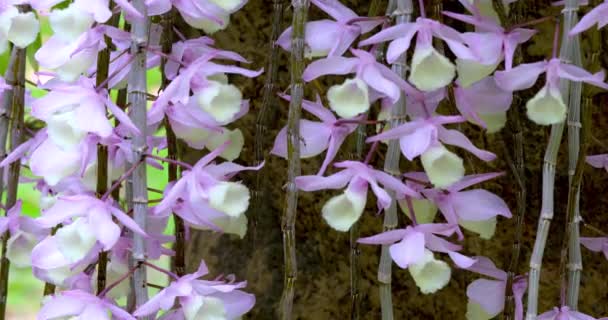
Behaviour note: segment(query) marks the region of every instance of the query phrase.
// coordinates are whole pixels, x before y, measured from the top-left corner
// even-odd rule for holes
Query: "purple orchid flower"
[[[348,135],[355,131],[357,127],[357,123],[342,123],[327,109],[322,104],[320,97],[318,95],[316,102],[305,100],[302,103],[302,108],[319,118],[322,122],[314,122],[306,119],[300,120],[300,128],[302,139],[300,149],[302,159],[303,158],[313,157],[327,150],[326,156],[317,175],[323,175],[329,165],[338,153],[340,147]],[[283,127],[276,136],[275,142],[271,153],[287,159],[287,127]],[[290,101],[292,97],[285,95],[279,95],[285,100]]]
[[[398,229],[385,232],[369,237],[359,239],[358,242],[364,244],[391,245],[389,250],[393,259],[398,266],[404,269],[408,268],[411,264],[416,264],[423,259],[425,248],[434,252],[438,252],[447,253],[456,265],[462,268],[467,268],[474,264],[475,260],[456,252],[462,247],[449,242],[437,235],[449,237],[456,231],[456,227],[448,224],[422,224],[414,226],[409,226],[404,229]]]
[[[192,225],[199,225],[203,228],[214,225],[210,222],[209,212],[216,216],[227,216],[236,218],[244,214],[248,207],[250,196],[248,188],[242,184],[228,181],[232,176],[241,171],[248,170],[258,170],[262,167],[263,163],[256,167],[246,167],[230,162],[216,164],[210,163],[218,156],[228,144],[224,145],[211,152],[197,162],[192,169],[184,171],[180,179],[170,186],[163,199],[155,208],[154,212],[162,216],[168,214],[173,210]]]
[[[474,60],[478,59],[472,51],[464,45],[465,41],[457,31],[432,19],[419,17],[416,22],[401,24],[388,28],[361,42],[359,46],[363,46],[390,41],[387,52],[387,61],[392,64],[409,49],[413,36],[417,35],[416,45],[411,64],[411,72],[408,80],[419,89],[425,91],[433,91],[444,87],[450,83],[455,75],[455,66],[443,55],[438,52],[432,45],[433,36],[442,39],[459,59]]]
[[[594,252],[602,252],[607,260],[608,258],[608,237],[598,237],[594,238],[588,237],[581,237],[580,240],[582,245],[584,246],[588,249]]]
[[[467,176],[443,190],[435,189],[426,189],[420,192],[436,204],[449,224],[456,226],[462,221],[482,221],[494,218],[499,215],[510,218],[512,215],[506,203],[498,196],[486,190],[480,189],[475,189],[463,191],[462,190],[471,186],[503,175],[503,173],[486,173]],[[464,239],[461,231],[458,227],[457,232],[460,239]],[[418,175],[416,178],[420,179]]]
[[[608,171],[608,154],[600,154],[596,155],[586,156],[586,162],[595,168],[602,168],[607,171]]]
[[[10,238],[8,239],[7,246],[6,256],[14,266],[22,268],[31,266],[31,250],[36,244],[50,233],[49,229],[44,228],[37,224],[35,220],[29,217],[21,215],[22,201],[18,200],[14,206],[8,210],[6,217],[0,217],[0,236],[6,232],[10,232]]]
[[[498,86],[505,90],[513,91],[526,89],[532,87],[538,78],[542,73],[546,73],[546,84],[533,98],[528,101],[526,105],[528,117],[534,122],[541,125],[548,125],[560,123],[565,120],[567,107],[564,103],[559,87],[560,78],[578,82],[585,82],[604,89],[608,89],[608,84],[603,82],[605,76],[603,71],[593,74],[579,67],[562,62],[559,58],[552,58],[551,60],[519,65],[511,70],[499,71],[495,72],[495,79]]]
[[[304,81],[308,82],[325,75],[343,75],[355,73],[356,77],[352,79],[348,79],[342,84],[331,87],[327,94],[331,109],[335,111],[341,118],[351,118],[370,109],[370,103],[383,96],[388,97],[393,105],[399,99],[402,90],[411,95],[422,95],[419,91],[415,89],[386,66],[377,62],[375,56],[363,50],[350,49],[354,57],[339,57],[335,56],[317,60],[308,65],[304,72],[302,77]],[[369,88],[374,89],[370,93]]]
[[[574,310],[570,310],[569,306],[563,306],[561,307],[554,307],[553,310],[548,311],[540,315],[535,319],[539,320],[596,320],[596,318],[590,316]]]
[[[493,153],[479,149],[472,144],[470,140],[459,131],[444,128],[443,125],[447,124],[464,122],[465,118],[461,116],[442,116],[438,115],[425,118],[419,118],[403,124],[367,139],[367,143],[378,141],[394,139],[399,139],[402,153],[410,161],[416,157],[426,152],[429,149],[440,142],[460,147],[472,153],[484,161],[490,161],[495,159],[496,157]]]
[[[383,23],[383,20],[375,19],[365,19],[359,16],[353,11],[336,0],[312,0],[311,2],[323,11],[332,17],[336,21],[325,19],[306,23],[306,37],[305,41],[307,46],[305,54],[309,58],[326,56],[330,57],[343,55],[359,35],[367,33],[379,25]],[[291,38],[292,30],[290,26],[279,37],[277,42],[281,47],[287,51],[291,51]]]
[[[227,27],[229,20],[230,14],[237,11],[246,4],[247,0],[222,1],[212,0],[170,0],[187,23],[192,27],[204,30],[208,34],[212,34]]]
[[[505,63],[505,69],[509,71],[512,67],[514,53],[518,45],[527,41],[538,31],[524,28],[517,28],[508,30],[499,25],[496,20],[482,15],[478,7],[473,5],[467,0],[458,0],[467,10],[473,14],[472,16],[445,11],[442,14],[475,26],[479,32],[469,32],[461,35],[465,42],[479,59],[473,62],[483,65],[489,65],[486,72],[477,73],[478,77],[472,78],[467,72],[475,71],[475,65],[471,65],[472,61],[462,60],[460,63],[463,68],[459,72],[459,77],[466,77],[467,81],[461,81],[461,85],[467,86],[490,74],[504,57]],[[468,66],[472,68],[466,68]]]
[[[158,97],[148,115],[150,125],[155,125],[161,122],[164,113],[168,105],[181,103],[186,106],[193,97],[199,107],[206,112],[215,120],[220,123],[226,123],[234,120],[236,116],[242,113],[243,103],[240,91],[234,86],[213,79],[214,75],[226,73],[240,74],[251,78],[260,75],[264,70],[253,71],[235,66],[217,64],[209,61],[216,56],[214,51],[197,59],[181,71]],[[190,91],[194,92],[194,96],[190,96]]]
[[[112,319],[125,320],[136,320],[136,318],[124,310],[117,306],[110,300],[106,298],[96,296],[90,293],[80,290],[70,290],[55,294],[50,299],[46,300],[37,317],[38,320],[52,320],[67,317],[77,317],[81,319],[85,319],[108,320]]]
[[[469,300],[467,307],[467,316],[471,318],[492,318],[503,311],[507,287],[507,272],[497,268],[491,260],[486,257],[480,256],[474,257],[476,263],[464,269],[483,275],[492,279],[478,279],[470,283],[467,287],[467,296]],[[515,319],[519,320],[523,320],[523,306],[522,299],[527,287],[527,278],[524,276],[515,276],[511,289],[515,300]]]
[[[307,192],[328,189],[341,189],[348,186],[343,194],[334,197],[327,201],[322,210],[323,217],[330,226],[339,231],[347,231],[359,218],[363,212],[367,199],[368,186],[370,186],[377,199],[378,210],[387,209],[391,203],[391,198],[385,189],[381,188],[378,183],[393,191],[416,198],[420,198],[420,194],[410,188],[394,177],[382,171],[376,170],[364,163],[353,161],[344,161],[334,164],[335,167],[345,169],[328,177],[314,175],[297,177],[295,183],[299,189]]]
[[[138,317],[155,314],[161,309],[166,310],[171,309],[174,305],[176,298],[179,299],[184,318],[189,319],[219,318],[233,320],[250,311],[255,303],[255,296],[239,290],[246,286],[246,282],[240,282],[236,283],[217,280],[210,281],[206,280],[196,280],[208,273],[208,269],[203,260],[195,273],[186,275],[174,281],[166,288],[162,290],[135,311],[133,315]]]
[[[582,32],[590,28],[596,24],[598,29],[602,28],[608,24],[608,1],[605,0],[604,3],[597,6],[590,11],[584,16],[581,19],[578,23],[569,33],[569,35],[573,36]]]
[[[506,114],[511,105],[513,97],[512,92],[504,90],[497,86],[496,81],[492,75],[475,83],[468,87],[457,86],[454,90],[456,105],[460,113],[469,121],[481,126],[487,130],[487,133],[493,133],[497,132],[504,127],[507,119]]]

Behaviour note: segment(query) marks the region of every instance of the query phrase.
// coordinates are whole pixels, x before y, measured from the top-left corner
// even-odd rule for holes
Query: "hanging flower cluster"
[[[139,23],[148,24],[149,17],[168,14],[174,7],[186,23],[209,34],[227,27],[230,15],[243,6],[246,1],[186,0],[127,1],[75,0],[64,4],[56,0],[6,1],[0,4],[0,52],[9,48],[31,50],[39,67],[37,87],[45,92],[26,101],[27,116],[46,124],[31,137],[14,147],[0,165],[4,169],[20,165],[28,168],[30,173],[22,173],[21,179],[33,184],[41,194],[40,217],[30,218],[21,213],[22,201],[17,201],[0,220],[0,233],[7,236],[7,259],[17,268],[31,267],[35,276],[56,291],[45,299],[37,319],[133,319],[166,311],[161,319],[237,319],[253,307],[256,297],[243,291],[247,282],[236,282],[232,275],[208,280],[199,279],[209,274],[204,261],[196,273],[175,275],[151,262],[176,253],[165,245],[177,240],[165,233],[172,214],[184,220],[186,228],[202,228],[244,236],[247,226],[245,212],[249,206],[250,192],[246,186],[233,179],[242,170],[256,170],[263,166],[247,167],[231,162],[238,159],[244,143],[241,130],[229,128],[233,122],[248,112],[249,104],[238,87],[230,83],[228,75],[255,77],[263,73],[236,66],[248,61],[237,53],[216,48],[213,39],[206,36],[176,41],[168,51],[163,51],[160,34],[163,30],[161,25],[150,23],[151,36],[139,53],[133,50],[133,35],[119,26],[119,16],[133,28]],[[124,197],[123,184],[141,165],[156,170],[165,168],[157,161],[172,161],[158,155],[169,147],[166,137],[155,134],[161,130],[172,130],[192,148],[208,150],[208,154],[192,166],[173,159],[184,168],[179,179],[170,183],[159,203],[148,210],[146,223],[137,222],[131,206],[143,200]],[[160,67],[167,83],[157,95],[147,94],[152,103],[141,120],[135,117],[135,106],[111,93],[133,91],[133,74]],[[129,294],[129,280],[139,269],[156,269],[173,277],[170,284],[134,310],[128,310],[122,299]],[[54,34],[34,48],[32,44],[39,36],[40,18],[48,22]],[[0,94],[17,94],[10,82],[0,77]],[[145,150],[135,150],[133,137],[143,137],[146,142]],[[105,150],[104,173],[99,172],[100,150]],[[143,69],[136,69],[135,62],[141,53],[145,56]],[[142,254],[147,261],[132,264],[132,254]],[[136,253],[136,238],[143,240],[144,253]],[[15,107],[2,105],[3,111]],[[180,38],[179,32],[167,29]]]

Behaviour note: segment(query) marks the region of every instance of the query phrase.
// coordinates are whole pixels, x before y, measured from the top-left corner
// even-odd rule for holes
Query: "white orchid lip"
[[[221,24],[216,21],[208,19],[202,18],[198,19],[190,16],[187,14],[182,14],[182,16],[187,23],[191,26],[198,29],[202,29],[206,34],[211,35],[216,32],[223,30],[229,25],[230,19],[229,14],[215,16],[222,22]]]
[[[561,123],[565,120],[567,108],[559,91],[548,87],[549,86],[544,86],[535,96],[526,103],[527,113],[529,119],[540,125],[549,125]]]
[[[33,249],[39,242],[35,235],[21,231],[16,232],[18,233],[13,234],[10,238],[7,243],[7,250],[6,255],[9,260],[14,266],[22,268],[31,266],[31,253]]]
[[[467,306],[466,319],[469,320],[489,320],[495,317],[497,315],[492,315],[483,309],[481,305],[469,299]]]
[[[444,287],[448,284],[451,277],[451,268],[443,261],[435,259],[433,253],[426,248],[423,258],[418,262],[409,266],[408,270],[417,285],[423,294],[433,293]]]
[[[214,150],[223,145],[225,142],[230,141],[230,143],[219,156],[229,161],[232,161],[238,158],[241,152],[244,145],[244,138],[243,134],[241,130],[237,128],[233,130],[225,129],[220,133],[212,131],[209,132],[209,135],[206,141],[206,147],[210,150]]]
[[[415,213],[416,219],[417,224],[425,224],[433,222],[437,212],[437,208],[430,200],[426,199],[411,199],[413,209]],[[407,203],[407,200],[403,199],[404,200],[399,200],[399,204],[405,214],[411,219],[412,216]]]
[[[85,137],[87,133],[76,126],[79,120],[76,114],[77,105],[71,105],[58,112],[53,113],[47,120],[47,130],[49,137],[56,145],[64,150],[71,150],[75,147],[80,144],[81,140]]]
[[[456,59],[456,65],[458,76],[458,81],[461,86],[465,88],[469,87],[475,83],[485,78],[491,74],[495,70],[499,63],[491,64],[482,64],[473,60]]]
[[[432,47],[420,48],[417,47],[412,58],[411,67],[411,73],[408,79],[413,84],[419,89],[425,91],[433,91],[447,86],[455,76],[456,68],[448,59]]]
[[[249,189],[245,186],[239,183],[231,182],[220,182],[209,189],[209,203],[213,208],[225,213],[231,217],[237,217],[243,214],[248,209],[250,197]]]
[[[496,216],[492,218],[487,220],[475,221],[459,220],[459,223],[463,228],[476,233],[479,234],[480,238],[488,240],[492,238],[495,232],[496,228],[497,221]]]
[[[370,106],[369,97],[369,92],[367,84],[362,80],[358,78],[353,78],[351,79],[347,79],[341,84],[332,86],[327,92],[327,96],[331,109],[335,111],[341,118],[351,118],[369,110]]]
[[[495,133],[500,131],[505,126],[507,119],[507,112],[499,112],[497,113],[487,113],[489,114],[480,113],[479,116],[484,122],[486,126],[486,132],[492,134],[490,133]]]
[[[79,261],[85,257],[93,247],[97,241],[92,227],[84,218],[80,218],[75,221],[58,229],[55,235],[57,242],[57,247],[58,249],[66,259],[72,263]]]
[[[66,9],[55,9],[51,11],[49,18],[50,23],[55,35],[66,42],[71,42],[77,39],[80,35],[88,30],[94,22],[94,18],[91,14],[81,10],[72,3]]]
[[[464,167],[463,160],[454,153],[448,150],[443,145],[439,144],[430,148],[421,155],[421,161],[424,169],[431,183],[436,187],[441,188],[449,186],[464,177],[465,170]]]
[[[197,295],[188,299],[188,302],[183,305],[184,316],[186,320],[209,320],[226,319],[226,309],[224,304],[222,300],[218,298],[209,296],[201,296]]]
[[[347,189],[343,194],[333,197],[326,202],[322,209],[322,215],[326,222],[333,228],[339,231],[348,231],[353,224],[360,218],[364,210],[366,202],[366,194],[359,194]]]
[[[56,69],[56,71],[60,79],[67,82],[72,82],[76,80],[92,66],[95,61],[96,57],[96,51],[87,49],[79,52],[70,59],[64,64]]]
[[[3,31],[5,37],[16,46],[23,49],[35,41],[39,30],[39,22],[33,12],[21,13],[14,7],[11,7],[4,12],[0,18],[0,24],[4,24],[8,22],[8,25],[0,26],[0,30]],[[14,14],[14,10],[17,10],[17,14]]]
[[[231,120],[240,111],[242,100],[242,93],[236,86],[229,84],[224,84],[220,82],[213,81],[209,81],[209,85],[196,94],[197,101],[201,108],[217,121],[221,123]]]

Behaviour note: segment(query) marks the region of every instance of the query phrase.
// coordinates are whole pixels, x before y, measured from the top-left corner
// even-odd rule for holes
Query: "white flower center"
[[[326,202],[322,209],[322,215],[326,222],[333,228],[339,231],[348,231],[353,224],[359,219],[364,210],[366,202],[366,194],[357,194],[348,190],[346,190],[343,194],[333,197]]]
[[[85,219],[79,218],[71,224],[62,227],[58,229],[55,235],[57,242],[57,248],[64,256],[68,260],[72,263],[79,261],[86,256],[96,243],[96,238],[92,228]]]
[[[528,118],[539,125],[550,125],[560,123],[564,121],[566,117],[566,112],[567,108],[563,101],[561,94],[558,90],[550,90],[545,86],[531,99],[526,104]]]
[[[342,84],[333,86],[328,90],[327,95],[330,104],[330,108],[336,112],[341,118],[350,118],[367,111],[370,107],[368,87],[365,82],[358,78],[351,79],[346,79]]]
[[[228,182],[220,182],[209,190],[209,202],[212,207],[232,217],[237,217],[243,214],[247,209],[249,204],[250,194],[248,188],[240,183]]]
[[[421,155],[421,160],[423,167],[431,182],[436,187],[441,188],[446,187],[454,183],[464,177],[465,170],[462,159],[451,151],[447,150],[444,146],[440,144],[429,149]]]
[[[88,30],[92,26],[94,19],[91,14],[77,8],[74,4],[70,4],[66,9],[56,9],[51,12],[49,19],[50,23],[55,35],[66,42],[71,42],[77,39],[80,35]]]
[[[203,89],[196,94],[197,100],[201,108],[211,115],[215,120],[222,123],[230,120],[241,110],[242,95],[241,91],[236,86],[228,84],[224,84],[214,81],[210,81],[208,86]]]
[[[411,73],[409,79],[409,81],[419,89],[425,91],[433,91],[444,87],[450,83],[454,77],[456,68],[446,57],[437,52],[433,47],[421,49],[417,48],[415,49],[411,64]]]
[[[410,265],[408,269],[417,286],[418,286],[423,294],[434,293],[448,284],[451,276],[451,268],[443,261],[435,259],[433,253],[427,249],[425,249],[424,257],[418,263]]]

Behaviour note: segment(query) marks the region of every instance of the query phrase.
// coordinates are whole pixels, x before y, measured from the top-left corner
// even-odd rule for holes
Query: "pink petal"
[[[536,63],[522,64],[509,70],[501,71],[497,71],[495,74],[495,79],[498,86],[503,89],[509,91],[515,91],[531,88],[537,80],[541,73],[545,72],[547,65],[547,61],[541,61]]]
[[[390,246],[389,250],[392,258],[398,266],[404,269],[408,267],[410,264],[414,264],[424,256],[425,248],[425,237],[423,233],[413,231],[407,233],[401,241]]]
[[[598,154],[600,155],[596,155],[588,156],[586,158],[586,162],[592,166],[596,168],[605,168],[606,164],[608,164],[608,154]]]
[[[328,127],[325,123],[319,122],[315,122],[304,119],[300,121],[300,134],[302,138],[300,141],[300,154],[301,158],[306,158],[313,157],[320,154],[328,148],[331,132],[331,127]],[[287,131],[285,127],[277,134],[274,146],[271,153],[287,159]]]
[[[316,175],[302,176],[297,177],[295,181],[296,186],[301,190],[309,192],[327,189],[340,189],[345,187],[351,179],[353,175],[352,170],[343,170],[339,172],[334,174],[327,177],[317,176]]]
[[[509,218],[512,216],[510,211],[503,199],[488,191],[480,189],[476,189],[474,190],[464,191],[453,194],[451,200],[452,204],[460,219],[468,221],[479,221],[489,219],[499,215]]]
[[[496,155],[488,151],[482,150],[473,145],[471,141],[463,134],[457,130],[449,130],[439,126],[439,140],[446,144],[457,146],[466,150],[472,153],[480,159],[486,161],[491,161],[495,159]]]
[[[402,240],[407,233],[406,229],[397,229],[395,230],[388,231],[372,236],[358,239],[356,242],[366,244],[372,244],[385,245],[392,244],[401,240]]]
[[[303,74],[302,79],[307,82],[311,81],[321,76],[328,75],[344,75],[355,72],[356,67],[359,60],[355,58],[337,57],[330,57],[327,58],[316,60],[308,65]]]
[[[313,4],[336,20],[345,22],[354,18],[358,17],[356,13],[336,0],[310,0]]]
[[[603,250],[606,245],[608,245],[608,238],[604,237],[593,238],[589,237],[581,237],[580,240],[582,245],[588,249],[595,252],[599,252]]]
[[[507,273],[502,270],[497,268],[493,262],[489,258],[482,256],[475,256],[476,262],[472,265],[466,269],[469,271],[473,272],[499,280],[505,281],[507,278]]]
[[[504,309],[505,291],[505,281],[500,281],[483,279],[479,279],[472,282],[467,288],[467,297],[477,303],[488,313],[492,315],[500,313]]]
[[[504,172],[495,172],[493,173],[477,174],[465,176],[464,178],[450,186],[449,189],[452,192],[456,192],[476,184],[484,182],[495,178],[504,175]]]

